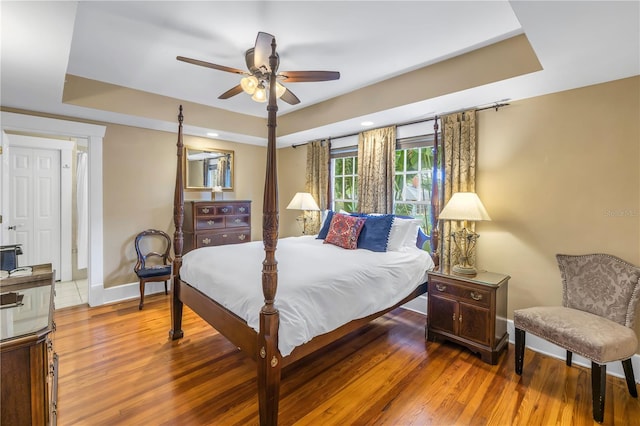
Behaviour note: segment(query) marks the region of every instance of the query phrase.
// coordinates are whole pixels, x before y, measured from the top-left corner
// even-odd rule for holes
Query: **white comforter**
[[[275,256],[278,263],[278,285],[275,304],[280,313],[279,350],[283,356],[290,354],[294,348],[321,334],[331,331],[352,320],[364,317],[394,305],[427,279],[427,271],[434,266],[428,253],[418,249],[409,248],[402,252],[379,253],[362,249],[348,250],[317,240],[314,235],[279,239]],[[204,293],[246,321],[250,327],[259,330],[259,313],[264,303],[261,281],[262,263],[265,255],[262,240],[248,243],[204,248],[191,251],[184,256],[180,274],[182,280]]]

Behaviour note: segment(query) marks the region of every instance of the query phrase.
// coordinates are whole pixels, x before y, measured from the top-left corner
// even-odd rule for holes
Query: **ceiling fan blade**
[[[340,77],[340,73],[333,71],[287,71],[279,74],[279,75],[284,81],[288,83],[297,82],[314,82],[323,81],[338,80]]]
[[[282,100],[292,105],[296,105],[296,104],[300,103],[300,101],[295,94],[294,94],[287,88],[286,90],[280,98]]]
[[[271,44],[274,39],[273,35],[263,32],[259,32],[257,36],[254,51],[254,63],[255,67],[259,69],[263,67],[267,71],[265,72],[270,72],[269,62],[269,58],[272,52]]]
[[[244,91],[239,83],[237,86],[235,86],[219,96],[218,99],[227,99],[236,95]]]
[[[248,75],[247,71],[244,71],[234,68],[215,64],[204,61],[199,60],[185,57],[181,56],[176,57],[177,60],[197,65],[222,71],[239,74],[244,75]]]

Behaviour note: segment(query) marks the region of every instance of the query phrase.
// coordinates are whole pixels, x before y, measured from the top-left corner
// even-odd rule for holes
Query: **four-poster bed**
[[[404,289],[389,306],[379,307],[361,317],[357,316],[328,331],[318,335],[303,343],[286,350],[284,356],[279,345],[280,332],[284,330],[284,318],[281,311],[285,306],[284,301],[275,303],[278,284],[278,264],[275,255],[278,238],[278,203],[275,142],[277,105],[275,93],[276,72],[271,72],[269,76],[270,95],[268,105],[268,139],[266,173],[263,206],[263,233],[264,259],[262,263],[262,284],[261,308],[253,328],[242,314],[229,308],[226,302],[210,297],[206,293],[214,294],[219,290],[208,291],[198,283],[188,281],[207,280],[193,274],[188,280],[180,275],[183,264],[183,228],[184,212],[183,175],[182,106],[180,106],[177,149],[177,164],[174,209],[175,236],[174,241],[175,254],[172,293],[172,327],[169,333],[172,340],[183,338],[182,323],[183,303],[188,306],[257,363],[257,375],[260,424],[277,425],[280,381],[282,368],[344,336],[380,316],[426,292],[426,270],[421,272],[425,275],[408,289]],[[200,256],[205,248],[187,253],[184,260],[185,274],[196,267],[196,251]],[[439,195],[437,185],[434,184],[432,203],[432,219],[437,217]],[[210,248],[216,250],[239,250],[244,246],[255,249],[256,242],[242,244],[232,248],[228,246]],[[322,241],[300,236],[317,250],[322,246]],[[326,244],[325,248],[347,252],[367,252],[367,250],[346,250]],[[432,252],[437,253],[437,231],[431,238]],[[271,69],[275,69],[275,39],[270,59]],[[437,254],[429,267],[438,264]],[[208,263],[201,270],[214,268]],[[287,290],[283,279],[281,292]],[[434,152],[437,159],[437,135]],[[228,286],[232,291],[236,287],[234,283]],[[248,268],[243,262],[238,268]],[[288,242],[281,249],[287,250]],[[369,285],[377,283],[369,279]],[[374,253],[379,256],[388,253]],[[411,259],[408,263],[417,263]],[[422,256],[428,257],[423,251]]]

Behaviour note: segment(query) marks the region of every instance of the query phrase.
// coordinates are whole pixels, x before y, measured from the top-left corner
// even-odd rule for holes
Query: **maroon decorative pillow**
[[[366,218],[352,216],[341,214],[334,214],[331,220],[329,230],[323,243],[328,243],[347,249],[356,249],[358,238],[365,222]]]

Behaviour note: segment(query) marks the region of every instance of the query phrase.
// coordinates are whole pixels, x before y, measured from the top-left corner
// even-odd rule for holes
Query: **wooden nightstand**
[[[428,297],[427,336],[430,341],[441,337],[460,344],[481,355],[482,360],[491,364],[496,364],[500,354],[508,345],[507,322],[507,297],[509,276],[490,272],[479,272],[474,277],[444,272],[430,271],[428,275]]]

